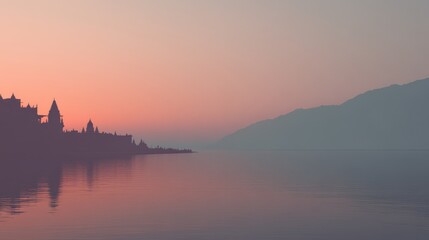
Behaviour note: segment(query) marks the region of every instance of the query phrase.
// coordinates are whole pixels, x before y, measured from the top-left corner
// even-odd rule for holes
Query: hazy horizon
[[[282,115],[295,109],[340,103],[365,91],[395,84],[401,84],[428,77],[427,64],[429,57],[429,23],[426,19],[429,2],[421,1],[277,1],[236,1],[75,1],[71,2],[45,1],[24,1],[0,2],[0,25],[2,32],[0,43],[0,93],[5,99],[13,93],[26,104],[38,104],[40,113],[46,115],[54,97],[64,117],[66,129],[81,129],[90,117],[101,130],[133,134],[138,138],[143,137],[149,144],[192,145],[214,141],[254,122]]]

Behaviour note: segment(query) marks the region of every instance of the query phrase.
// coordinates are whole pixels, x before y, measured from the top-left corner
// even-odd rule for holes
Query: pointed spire
[[[61,131],[63,130],[64,124],[57,104],[55,98],[52,103],[51,107],[48,114],[48,122],[50,127],[56,131],[60,132]]]
[[[95,133],[97,133],[98,135],[99,131],[98,126],[97,128],[96,126]]]
[[[51,106],[50,111],[51,112],[52,111],[59,112],[59,108],[58,107],[55,99],[54,99]]]
[[[14,92],[11,97],[12,100],[16,100],[16,98],[14,94]]]

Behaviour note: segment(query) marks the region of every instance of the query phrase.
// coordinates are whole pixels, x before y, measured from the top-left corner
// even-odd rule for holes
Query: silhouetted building
[[[157,148],[148,148],[146,144],[141,140],[137,146],[131,135],[121,135],[104,132],[100,133],[99,129],[94,127],[92,120],[87,123],[86,130],[83,127],[81,132],[75,131],[64,131],[64,122],[56,101],[53,101],[46,120],[42,121],[47,115],[38,115],[38,108],[29,104],[25,107],[21,107],[21,100],[16,98],[14,94],[8,99],[3,99],[0,94],[0,154],[7,153],[22,153],[31,154],[36,152],[41,153],[49,153],[72,154],[80,153],[91,154],[112,154],[117,153],[126,154],[190,152],[192,150],[184,150]]]
[[[47,126],[50,127],[48,128],[55,132],[62,132],[64,127],[64,125],[63,120],[58,107],[55,99],[54,99],[51,106],[50,110],[49,110]]]
[[[94,130],[94,126],[91,119],[90,119],[88,123],[87,124],[86,133],[91,134],[95,133]]]

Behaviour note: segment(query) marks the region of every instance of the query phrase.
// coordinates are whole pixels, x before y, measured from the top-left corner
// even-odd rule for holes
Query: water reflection
[[[85,172],[88,189],[91,189],[94,181],[96,172],[100,169],[106,169],[108,172],[118,166],[118,163],[131,165],[131,156],[117,158],[78,158],[74,159],[68,158],[49,158],[45,157],[35,158],[19,158],[9,157],[0,161],[0,214],[4,214],[17,215],[25,212],[25,207],[37,202],[39,198],[43,198],[46,192],[49,199],[49,205],[54,211],[58,206],[60,197],[63,178],[63,171],[71,174],[79,172]]]
[[[269,180],[271,185],[287,187],[289,191],[307,192],[322,197],[340,197],[352,199],[356,201],[364,201],[370,204],[394,204],[399,205],[403,208],[415,208],[421,214],[429,215],[429,160],[429,151],[297,151],[284,153],[272,152],[256,153],[246,158],[252,162],[252,172],[260,175],[259,178]],[[260,161],[263,157],[266,161]]]
[[[0,214],[9,216],[0,221],[0,239],[38,239],[42,240],[81,239],[117,240],[122,239],[186,239],[193,240],[216,239],[269,239],[425,239],[429,234],[429,152],[419,151],[353,151],[294,152],[256,151],[252,152],[207,152],[185,155],[156,155],[107,159],[62,159],[3,162],[0,168]]]

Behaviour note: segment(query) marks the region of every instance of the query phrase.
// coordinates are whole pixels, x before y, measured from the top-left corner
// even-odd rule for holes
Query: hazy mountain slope
[[[262,121],[251,125],[223,138],[217,145],[224,148],[251,149],[429,149],[429,78],[404,85],[395,85],[366,92],[338,106],[323,106],[311,109],[297,110],[273,119]]]

